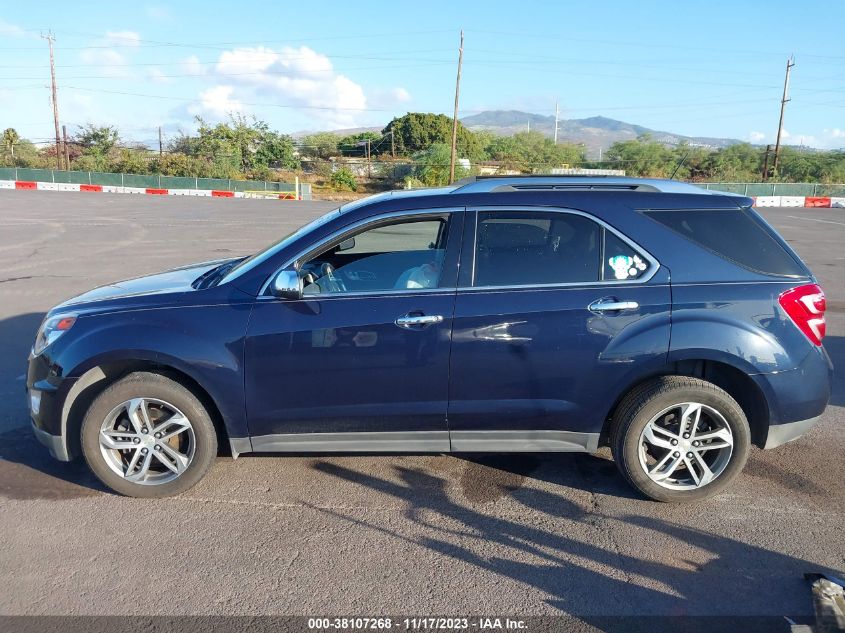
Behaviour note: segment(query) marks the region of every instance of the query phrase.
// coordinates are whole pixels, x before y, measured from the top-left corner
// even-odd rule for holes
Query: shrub
[[[347,190],[352,191],[357,191],[358,185],[355,177],[349,169],[345,167],[341,167],[333,172],[330,178],[330,183],[333,188],[339,191]]]

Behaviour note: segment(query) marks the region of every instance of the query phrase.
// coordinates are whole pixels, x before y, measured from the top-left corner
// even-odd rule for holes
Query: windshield
[[[218,283],[222,284],[234,279],[270,258],[302,236],[337,217],[345,210],[346,204],[321,216],[284,237],[257,253],[243,260],[230,270]]]

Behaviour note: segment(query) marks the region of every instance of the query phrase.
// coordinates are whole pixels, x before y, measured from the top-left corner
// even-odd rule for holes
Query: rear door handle
[[[593,312],[608,312],[617,311],[634,310],[638,308],[639,304],[634,301],[616,301],[600,299],[588,305],[588,309]]]
[[[407,329],[420,329],[443,322],[444,317],[440,315],[417,315],[408,314],[399,317],[395,320],[395,324],[400,327]]]

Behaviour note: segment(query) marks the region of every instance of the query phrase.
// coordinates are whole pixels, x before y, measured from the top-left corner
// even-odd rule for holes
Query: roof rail
[[[723,192],[712,192],[689,183],[666,179],[656,179],[613,176],[567,176],[530,175],[526,176],[481,176],[471,177],[457,181],[451,193],[477,193],[519,191],[584,191],[588,190],[607,191],[630,191],[699,194],[718,194]]]

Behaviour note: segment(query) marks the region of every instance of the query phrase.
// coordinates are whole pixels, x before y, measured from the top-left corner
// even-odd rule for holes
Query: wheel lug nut
[[[677,452],[677,451],[673,453],[673,456],[677,458],[678,457],[680,457],[680,452]]]
[[[156,439],[160,439],[162,435],[160,434],[162,433],[158,432],[154,434]]]
[[[683,438],[685,439],[689,439],[690,435],[688,433],[684,433],[686,434],[683,434]]]
[[[148,433],[148,429],[145,427],[144,426],[141,430],[144,434]]]
[[[700,446],[700,442],[698,441],[694,441],[693,444],[693,446],[697,447]]]
[[[155,447],[154,447],[156,451],[161,451],[161,446],[157,444],[156,443]]]
[[[142,454],[145,455],[148,453],[148,449],[146,448],[142,448],[141,451]]]
[[[678,440],[674,439],[671,442],[672,445],[674,446],[678,444]]]
[[[687,458],[691,458],[693,457],[693,453],[692,452],[688,452],[686,455]]]
[[[137,444],[140,443],[140,438],[137,438],[137,437],[133,439],[133,443]]]

